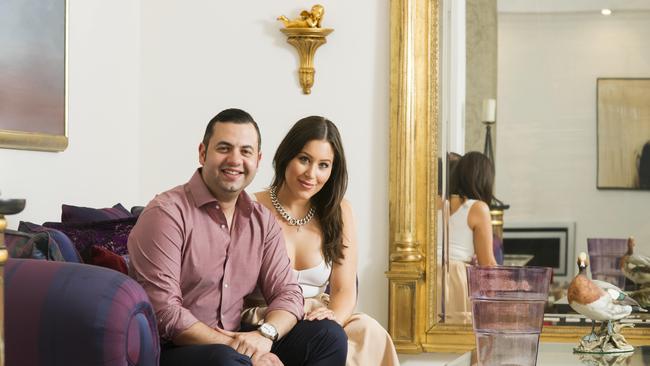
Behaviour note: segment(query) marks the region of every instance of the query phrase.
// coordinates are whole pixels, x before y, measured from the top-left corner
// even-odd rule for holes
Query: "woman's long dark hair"
[[[299,120],[290,130],[280,144],[273,159],[274,175],[272,186],[279,189],[285,181],[285,172],[289,162],[297,156],[308,142],[316,140],[329,142],[334,153],[331,175],[320,191],[311,198],[311,202],[319,219],[323,236],[322,253],[327,264],[337,263],[344,258],[343,251],[344,247],[343,240],[343,224],[341,208],[341,202],[346,192],[348,179],[345,156],[339,132],[336,126],[328,119],[318,116],[311,116]]]
[[[490,205],[492,203],[494,182],[494,166],[488,157],[480,152],[473,151],[467,153],[460,158],[450,178],[450,193],[457,194],[464,198],[480,200]]]

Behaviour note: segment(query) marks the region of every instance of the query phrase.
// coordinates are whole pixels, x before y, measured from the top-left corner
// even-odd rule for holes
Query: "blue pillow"
[[[82,262],[78,252],[75,248],[74,244],[67,235],[58,230],[41,226],[33,223],[21,221],[18,228],[19,231],[29,233],[46,233],[52,242],[53,241],[58,247],[61,254],[66,262],[80,263]]]
[[[65,261],[58,246],[47,233],[43,232],[39,233],[29,233],[11,230],[4,231],[5,243],[11,258],[27,258],[58,261]]]

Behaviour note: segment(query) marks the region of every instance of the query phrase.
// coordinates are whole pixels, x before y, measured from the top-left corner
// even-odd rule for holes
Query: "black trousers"
[[[347,351],[347,338],[341,326],[332,320],[308,321],[303,321],[298,322],[290,332],[281,339],[273,344],[271,352],[277,355],[285,366],[345,366]],[[162,346],[160,366],[221,366],[252,365],[251,359],[247,356],[243,355],[226,345],[215,344],[215,345],[180,346]]]

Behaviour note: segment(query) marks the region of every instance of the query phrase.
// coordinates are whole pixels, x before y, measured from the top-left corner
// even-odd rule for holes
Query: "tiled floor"
[[[414,355],[410,354],[399,354],[400,362],[402,366],[444,366],[447,362],[451,362],[462,355],[458,353],[423,353]]]

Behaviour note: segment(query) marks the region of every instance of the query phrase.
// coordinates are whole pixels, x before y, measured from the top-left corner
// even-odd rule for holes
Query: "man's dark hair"
[[[250,114],[240,109],[234,108],[230,108],[222,111],[210,120],[206,128],[202,143],[207,148],[209,144],[209,141],[213,133],[213,128],[216,123],[224,123],[247,124],[252,124],[257,132],[258,142],[258,153],[261,148],[261,134],[258,125]]]

